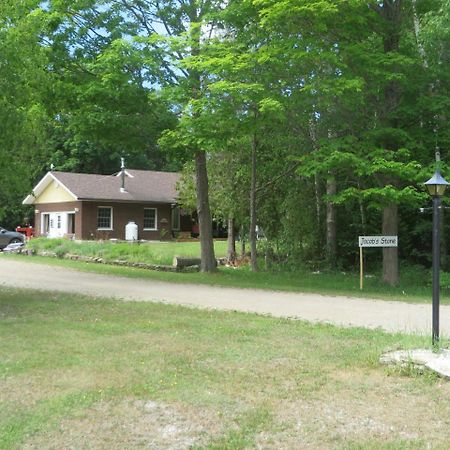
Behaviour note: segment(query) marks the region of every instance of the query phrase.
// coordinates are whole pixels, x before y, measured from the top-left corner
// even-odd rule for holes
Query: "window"
[[[47,213],[43,213],[42,216],[41,230],[41,234],[48,234],[50,229],[50,215]]]
[[[144,230],[156,230],[157,228],[157,212],[156,208],[144,208]]]
[[[61,229],[61,221],[62,223],[61,215],[58,215],[57,218],[57,228],[60,229]]]
[[[112,207],[98,207],[97,222],[97,226],[99,230],[111,230],[113,229],[112,212]]]
[[[172,209],[172,229],[175,230],[180,230],[180,209],[178,206],[174,206]]]

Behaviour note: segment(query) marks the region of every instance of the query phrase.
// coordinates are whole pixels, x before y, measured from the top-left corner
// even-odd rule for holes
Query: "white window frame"
[[[143,225],[144,223],[143,231],[157,231],[158,227],[158,212],[157,208],[152,208],[148,207],[150,208],[144,208],[144,218]],[[146,228],[145,225],[145,211],[147,210],[154,210],[155,212],[155,227],[153,228]]]
[[[96,216],[97,224],[97,230],[100,231],[112,231],[113,229],[113,207],[109,206],[99,206],[101,205],[97,206],[97,218]],[[105,209],[109,209],[110,211],[110,227],[98,227],[98,220],[99,218],[98,213],[100,208]]]
[[[172,230],[177,231],[179,231],[181,228],[181,210],[179,206],[177,205],[171,209],[171,224]],[[178,213],[178,227],[174,227],[174,216],[176,210]]]
[[[41,235],[46,235],[49,233],[50,229],[50,213],[48,212],[44,212],[46,213],[41,213]],[[48,228],[46,231],[45,226],[45,216],[49,217],[48,218]]]

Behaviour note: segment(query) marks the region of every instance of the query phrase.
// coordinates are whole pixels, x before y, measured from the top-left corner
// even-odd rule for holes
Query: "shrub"
[[[62,258],[68,253],[68,249],[67,246],[62,243],[61,245],[57,246],[54,250],[55,253],[58,258]]]

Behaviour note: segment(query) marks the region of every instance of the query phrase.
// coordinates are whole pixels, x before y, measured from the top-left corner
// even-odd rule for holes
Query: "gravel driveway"
[[[280,317],[301,319],[313,322],[323,322],[344,326],[374,328],[379,328],[392,332],[418,333],[431,334],[431,305],[415,304],[367,299],[359,299],[342,296],[328,296],[316,294],[289,293],[251,289],[240,289],[188,284],[175,284],[159,281],[112,276],[85,272],[49,265],[14,260],[0,254],[0,285],[4,286],[57,291],[120,299],[130,301],[154,301],[195,307],[258,313]],[[441,306],[441,334],[450,336],[450,306]]]

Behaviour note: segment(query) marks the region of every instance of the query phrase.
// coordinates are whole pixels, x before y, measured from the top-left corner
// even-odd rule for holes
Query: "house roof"
[[[125,192],[120,191],[122,183],[120,173],[116,175],[104,175],[61,172],[48,172],[33,190],[33,194],[28,196],[22,203],[26,204],[33,204],[35,199],[48,187],[51,182],[55,181],[61,185],[77,200],[127,201],[140,202],[173,203],[177,198],[176,184],[180,177],[179,173],[127,169],[125,179]]]

